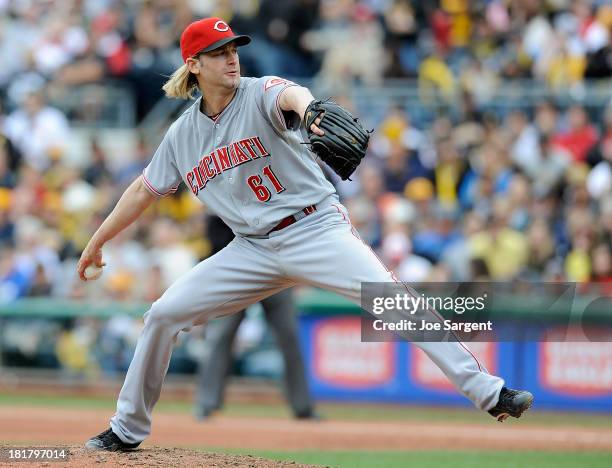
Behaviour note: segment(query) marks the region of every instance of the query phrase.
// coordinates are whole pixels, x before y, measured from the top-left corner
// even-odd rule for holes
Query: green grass
[[[486,452],[430,451],[408,452],[383,451],[379,452],[364,451],[360,452],[332,451],[310,451],[288,452],[266,451],[248,451],[249,454],[277,460],[344,468],[392,468],[417,467],[421,468],[446,467],[459,468],[470,467],[521,468],[525,467],[546,468],[554,468],[587,467],[591,468],[612,466],[612,453],[582,453],[570,452],[566,453],[536,452]],[[243,451],[223,450],[213,450],[229,453],[248,453]]]
[[[317,406],[319,411],[326,419],[352,421],[421,421],[430,422],[485,423],[490,422],[490,416],[471,408],[435,407],[357,403],[346,404],[330,403],[322,403]],[[109,397],[34,395],[7,393],[0,393],[0,406],[34,406],[107,409],[112,412],[115,407],[115,399]],[[570,425],[590,427],[612,427],[612,416],[592,413],[545,411],[531,410],[521,421],[521,425]],[[233,403],[226,406],[222,414],[227,416],[245,417],[290,418],[290,413],[285,404],[257,404]],[[193,409],[191,402],[175,400],[164,400],[163,395],[155,410],[156,412],[190,414]]]

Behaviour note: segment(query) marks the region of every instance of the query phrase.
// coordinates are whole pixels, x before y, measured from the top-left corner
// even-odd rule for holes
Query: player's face
[[[215,86],[230,89],[234,89],[238,86],[240,78],[240,67],[238,54],[236,44],[230,43],[223,47],[207,53],[203,54],[199,57],[200,78],[205,86]]]

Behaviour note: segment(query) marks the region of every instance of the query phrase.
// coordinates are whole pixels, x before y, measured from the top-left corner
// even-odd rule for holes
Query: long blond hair
[[[184,64],[176,70],[162,87],[165,93],[166,97],[180,99],[194,99],[194,95],[198,90],[198,84],[196,76],[189,71],[187,64]]]

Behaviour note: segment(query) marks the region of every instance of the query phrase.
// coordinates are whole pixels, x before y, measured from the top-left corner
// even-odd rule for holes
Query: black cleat
[[[199,407],[194,411],[194,416],[197,421],[202,422],[206,421],[210,419],[214,412],[214,410],[209,408]]]
[[[109,451],[128,451],[136,449],[140,444],[140,442],[131,444],[125,443],[109,428],[109,429],[90,439],[85,444],[85,448],[90,450]]]
[[[502,387],[497,405],[488,412],[500,422],[502,422],[510,416],[517,418],[521,417],[524,412],[529,409],[533,401],[533,396],[530,392],[522,390],[514,390],[506,387]]]
[[[294,418],[297,420],[308,421],[321,421],[324,419],[320,414],[315,411],[311,409],[310,410],[302,411],[298,412],[294,414]]]

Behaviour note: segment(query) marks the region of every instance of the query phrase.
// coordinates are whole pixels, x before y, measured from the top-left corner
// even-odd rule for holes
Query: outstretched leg
[[[290,259],[290,267],[293,274],[312,285],[333,291],[360,305],[361,301],[361,282],[395,282],[395,278],[373,252],[360,238],[357,232],[350,223],[345,207],[337,203],[306,218],[302,222],[283,230],[278,236],[278,240],[283,246],[283,258]],[[503,379],[488,373],[486,369],[466,345],[460,342],[413,342],[433,360],[460,392],[472,401],[475,406],[483,410],[491,410],[497,403],[504,383]],[[409,288],[408,292],[416,293]]]

